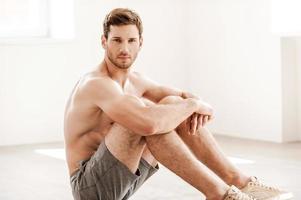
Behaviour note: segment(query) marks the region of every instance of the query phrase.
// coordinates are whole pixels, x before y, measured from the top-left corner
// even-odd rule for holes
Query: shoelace
[[[247,200],[245,199],[252,200],[256,200],[256,199],[244,193],[240,192],[239,193],[235,193],[237,194],[236,199],[239,200]]]
[[[234,189],[233,188],[231,192],[228,193],[230,194],[228,198],[230,199],[228,200],[258,200],[244,193]]]
[[[248,184],[255,186],[267,189],[267,190],[276,191],[280,191],[279,188],[274,187],[265,185],[265,184],[257,180],[255,182],[251,182]]]

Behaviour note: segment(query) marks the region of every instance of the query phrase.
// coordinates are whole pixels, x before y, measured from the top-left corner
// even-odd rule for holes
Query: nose
[[[120,48],[120,53],[123,54],[128,54],[129,53],[129,49],[128,44],[127,42],[123,42]]]

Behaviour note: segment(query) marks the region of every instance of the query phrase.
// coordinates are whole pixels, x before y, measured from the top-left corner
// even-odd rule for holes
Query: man
[[[208,200],[222,200],[283,199],[291,199],[292,194],[273,188],[265,186],[254,177],[247,176],[230,163],[218,146],[211,133],[203,126],[213,118],[212,107],[194,95],[171,88],[158,85],[140,74],[132,71],[131,67],[137,56],[143,42],[142,33],[142,24],[138,15],[130,9],[113,9],[106,17],[103,26],[104,32],[101,39],[105,54],[104,60],[91,72],[82,77],[75,87],[68,101],[65,112],[65,140],[67,161],[71,178],[71,183],[74,199],[79,200],[122,200],[127,199],[153,174],[158,170],[157,160],[163,165],[204,194]]]

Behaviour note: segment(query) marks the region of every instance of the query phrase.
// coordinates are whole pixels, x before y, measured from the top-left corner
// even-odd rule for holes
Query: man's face
[[[117,67],[121,69],[126,69],[130,67],[132,65],[136,58],[141,46],[142,42],[142,38],[139,38],[139,32],[136,26],[134,25],[124,25],[120,26],[112,26],[110,27],[110,31],[107,40],[103,35],[102,39],[102,43],[103,47],[106,51],[106,55],[110,62],[111,62]]]

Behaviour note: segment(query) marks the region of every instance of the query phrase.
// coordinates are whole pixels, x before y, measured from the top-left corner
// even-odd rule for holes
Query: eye
[[[116,38],[114,38],[113,41],[116,42],[120,43],[122,41],[120,39]]]
[[[131,43],[136,42],[136,39],[134,37],[133,39],[129,39],[130,44]]]

